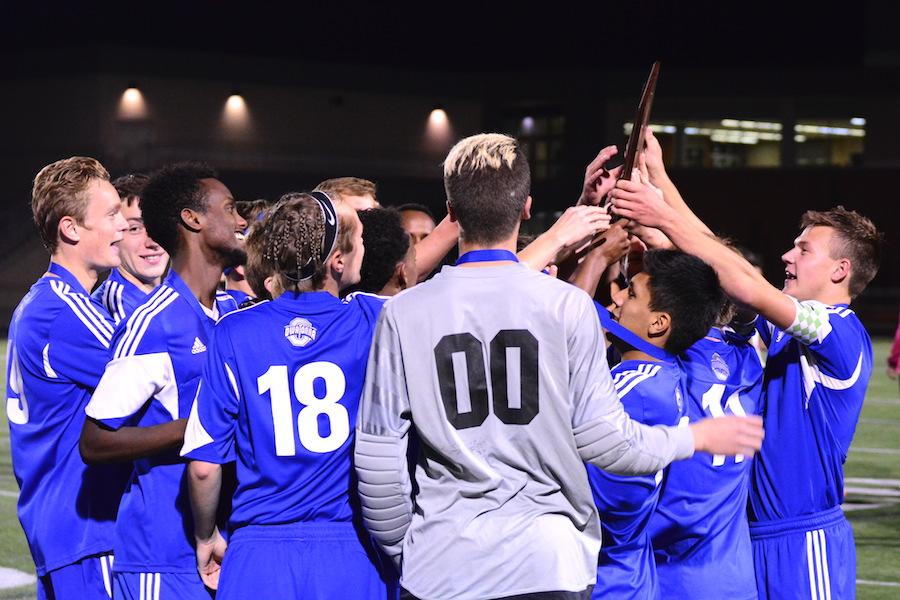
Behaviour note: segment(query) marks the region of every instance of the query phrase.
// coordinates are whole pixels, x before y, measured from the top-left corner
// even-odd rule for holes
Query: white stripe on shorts
[[[828,566],[827,549],[825,533],[823,529],[806,531],[807,561],[811,600],[831,600],[830,578]]]
[[[825,600],[831,600],[830,580],[827,557],[826,540],[824,530],[820,529],[818,532],[820,539],[820,543],[822,559],[822,569],[825,588]]]
[[[806,536],[807,560],[810,595],[811,600],[819,600],[816,592],[814,568],[814,563],[811,532],[807,531]]]
[[[110,573],[109,556],[105,555],[102,555],[99,557],[104,586],[107,594],[111,599],[113,595],[111,586]]]

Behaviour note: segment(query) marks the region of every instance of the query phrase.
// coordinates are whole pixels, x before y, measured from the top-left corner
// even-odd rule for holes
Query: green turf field
[[[847,512],[855,531],[858,554],[858,599],[867,600],[900,598],[900,395],[897,382],[887,379],[884,366],[889,347],[889,339],[875,341],[875,369],[852,449],[846,465]],[[11,469],[6,411],[0,410],[0,521],[0,567],[8,567],[33,573],[33,565],[15,511],[17,487]],[[29,599],[36,597],[33,586],[0,591],[0,600]],[[0,342],[0,349],[5,357],[6,341]],[[0,381],[6,376],[4,368]]]

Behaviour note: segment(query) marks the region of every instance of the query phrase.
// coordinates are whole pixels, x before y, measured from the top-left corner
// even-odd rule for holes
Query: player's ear
[[[402,290],[408,288],[408,279],[406,266],[405,261],[400,261],[395,267],[392,279],[396,281],[398,288]]]
[[[325,266],[339,277],[343,273],[345,265],[343,252],[337,247],[328,258]]]
[[[264,287],[269,293],[272,298],[276,298],[280,295],[280,291],[279,287],[276,282],[276,279],[274,275],[270,275],[264,279]]]
[[[529,195],[526,200],[524,205],[520,216],[521,220],[529,220],[531,217],[532,197]]]
[[[457,220],[454,210],[449,200],[447,200],[446,205],[449,217],[451,222],[456,222]]]
[[[183,208],[181,211],[180,216],[183,226],[190,231],[196,233],[202,230],[203,222],[203,218],[202,214],[189,208]]]
[[[79,226],[75,218],[69,216],[65,216],[60,219],[58,226],[58,236],[62,242],[73,244],[80,241],[80,235]]]
[[[847,279],[851,275],[852,266],[848,258],[843,258],[838,260],[831,273],[831,281],[836,284],[840,283]]]
[[[665,312],[654,312],[648,329],[648,332],[651,338],[665,335],[670,331],[671,323],[671,316]]]

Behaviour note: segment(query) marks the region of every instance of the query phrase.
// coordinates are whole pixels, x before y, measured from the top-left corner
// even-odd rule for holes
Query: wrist
[[[207,536],[202,535],[195,532],[195,541],[197,546],[206,546],[213,545],[220,536],[219,532],[217,527],[214,527],[211,533]]]

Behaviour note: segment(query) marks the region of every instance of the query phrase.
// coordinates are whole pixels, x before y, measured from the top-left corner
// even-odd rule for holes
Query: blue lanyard
[[[506,261],[519,262],[517,256],[512,252],[508,250],[496,249],[486,249],[482,250],[474,250],[467,252],[458,258],[455,264],[457,266],[465,263],[480,262]]]
[[[673,361],[675,357],[670,353],[647,342],[614,320],[611,313],[600,305],[597,305],[601,324],[607,332],[630,346],[636,350],[640,351],[658,360],[665,361]]]

